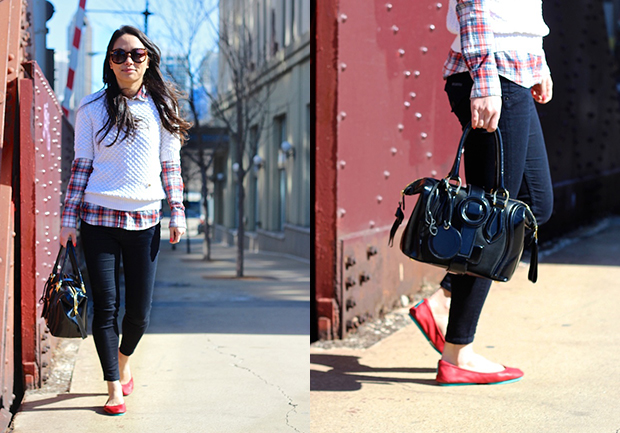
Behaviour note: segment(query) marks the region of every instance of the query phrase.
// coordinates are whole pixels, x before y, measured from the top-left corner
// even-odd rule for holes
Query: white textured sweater
[[[543,53],[542,38],[550,32],[543,19],[542,10],[542,0],[483,0],[476,2],[481,4],[489,19],[489,25],[493,32],[494,52],[507,51],[515,51],[539,55]],[[447,27],[450,32],[457,35],[451,47],[454,51],[461,52],[460,29],[456,10],[457,0],[450,0],[447,17]]]
[[[98,133],[104,125],[107,117],[103,90],[83,98],[77,113],[75,127],[75,158],[85,158],[93,160],[93,170],[89,178],[84,195],[84,201],[111,209],[126,211],[138,211],[160,209],[162,199],[166,198],[161,179],[161,163],[167,161],[180,161],[180,140],[162,126],[158,112],[152,99],[148,94],[144,99],[137,98],[128,100],[128,105],[137,123],[137,130],[126,137],[121,133],[117,142],[110,146],[114,139],[117,129],[113,127],[106,137],[99,141],[102,135]]]

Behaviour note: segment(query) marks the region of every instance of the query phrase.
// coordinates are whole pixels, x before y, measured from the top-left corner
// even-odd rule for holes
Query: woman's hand
[[[71,239],[74,246],[76,246],[77,232],[75,228],[65,227],[61,227],[61,230],[59,238],[60,242],[63,247],[66,247],[68,240]]]
[[[553,95],[553,84],[551,76],[545,76],[539,84],[534,85],[531,89],[531,94],[535,101],[541,104],[546,104],[552,99]]]
[[[471,107],[471,124],[473,129],[485,129],[489,132],[493,132],[497,129],[501,112],[502,100],[500,96],[488,96],[486,97],[472,98],[470,103]]]
[[[186,231],[186,229],[184,228],[172,227],[169,228],[170,234],[170,242],[171,244],[175,244],[179,242],[181,238]]]

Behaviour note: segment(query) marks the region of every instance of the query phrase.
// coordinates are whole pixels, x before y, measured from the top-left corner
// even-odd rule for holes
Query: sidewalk
[[[494,284],[482,314],[476,337],[476,350],[490,358],[522,369],[526,376],[518,383],[494,386],[439,387],[434,381],[439,357],[413,323],[367,349],[311,349],[311,433],[431,433],[584,433],[617,432],[620,428],[620,336],[616,330],[620,321],[620,222],[612,219],[595,234],[585,233],[573,242],[565,242],[541,260],[538,284],[527,282],[527,268],[519,269],[510,283]],[[407,308],[399,312],[406,316]]]
[[[131,360],[136,389],[127,399],[127,415],[118,417],[106,416],[102,410],[107,393],[92,336],[80,342],[69,393],[53,394],[29,393],[14,421],[15,433],[90,433],[120,431],[128,433],[161,432],[187,433],[256,432],[309,432],[309,374],[308,370],[309,264],[287,257],[262,253],[245,253],[245,280],[234,279],[236,249],[214,244],[210,264],[201,260],[199,239],[192,240],[192,254],[187,254],[184,239],[173,252],[169,242],[162,242],[150,326]],[[167,237],[167,231],[162,231],[162,238]]]

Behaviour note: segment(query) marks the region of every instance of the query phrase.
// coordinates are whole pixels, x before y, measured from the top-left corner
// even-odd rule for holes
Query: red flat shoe
[[[520,370],[516,368],[505,367],[503,371],[492,373],[481,373],[463,369],[440,359],[438,366],[438,370],[436,380],[440,385],[445,386],[470,385],[486,384],[490,385],[495,384],[504,384],[518,381],[523,377],[524,373]]]
[[[126,407],[125,403],[121,403],[123,404],[115,405],[105,405],[104,407],[104,411],[109,414],[114,416],[118,416],[123,415],[126,413]]]
[[[445,340],[444,336],[434,320],[428,301],[425,299],[411,308],[409,314],[411,318],[418,327],[425,337],[436,351],[441,354],[444,350]]]
[[[123,396],[128,396],[132,393],[134,388],[134,385],[133,376],[128,383],[123,385],[121,383]]]

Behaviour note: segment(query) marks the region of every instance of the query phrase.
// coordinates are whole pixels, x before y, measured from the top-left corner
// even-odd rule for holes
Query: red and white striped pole
[[[73,91],[74,79],[78,61],[78,53],[80,45],[81,35],[84,22],[85,8],[86,0],[79,0],[78,9],[76,15],[73,40],[70,53],[69,66],[67,80],[62,107],[63,113],[67,118],[69,114],[69,104]]]

